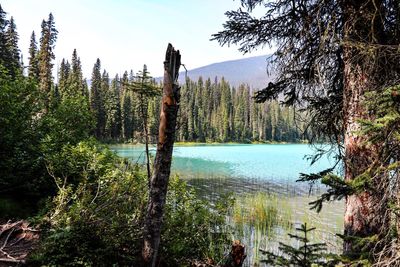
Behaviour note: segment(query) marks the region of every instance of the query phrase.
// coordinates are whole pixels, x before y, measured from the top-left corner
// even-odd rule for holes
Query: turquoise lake
[[[310,162],[304,157],[314,153],[313,149],[308,145],[304,144],[273,144],[239,145],[236,144],[232,145],[208,145],[174,146],[172,170],[190,177],[181,177],[185,178],[233,177],[240,178],[267,180],[295,181],[299,177],[299,173],[305,173],[316,172],[331,166],[335,162],[325,157],[310,167]],[[144,162],[144,147],[135,145],[121,145],[110,147],[121,156],[129,158],[135,161]],[[154,157],[155,151],[155,146],[150,150]]]
[[[334,164],[334,160],[327,157],[323,158],[316,163],[310,166],[310,161],[306,159],[306,156],[314,154],[313,148],[306,144],[226,144],[222,145],[208,145],[174,146],[173,157],[172,172],[177,174],[183,179],[190,180],[192,184],[196,184],[196,180],[199,187],[207,187],[214,186],[222,189],[235,191],[242,190],[249,187],[281,192],[281,189],[290,190],[295,193],[303,193],[307,191],[306,184],[294,183],[299,177],[299,173],[314,173],[330,167]],[[119,145],[110,147],[120,155],[130,159],[135,162],[144,163],[144,146],[136,145]],[[155,154],[156,148],[152,146],[151,151],[153,157]],[[200,182],[207,178],[207,185]]]
[[[294,228],[305,222],[310,226],[318,228],[310,238],[315,242],[326,242],[328,251],[336,253],[341,251],[342,243],[335,234],[343,232],[343,202],[338,201],[325,204],[321,214],[309,209],[308,203],[312,201],[325,190],[323,186],[316,184],[311,191],[308,184],[296,182],[300,173],[315,173],[330,167],[336,162],[327,156],[322,158],[316,163],[311,166],[306,157],[315,153],[311,146],[304,144],[246,144],[202,145],[193,145],[175,146],[173,152],[172,173],[177,174],[198,192],[198,196],[214,202],[227,193],[234,195],[238,200],[245,199],[249,196],[257,196],[259,193],[278,196],[278,214],[290,213],[292,227],[286,229],[281,226],[277,226],[268,234],[260,231],[249,224],[239,232],[235,232],[232,238],[241,240],[247,248],[247,257],[243,266],[268,266],[260,263],[260,249],[278,252],[279,242],[292,243],[287,234],[293,232]],[[110,147],[119,155],[130,159],[134,162],[144,163],[144,146],[138,145],[119,145]],[[150,150],[154,161],[156,149],[154,145]],[[247,210],[252,207],[243,207]]]

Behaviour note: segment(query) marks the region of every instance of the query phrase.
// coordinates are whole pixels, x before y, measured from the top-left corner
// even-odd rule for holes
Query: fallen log
[[[39,230],[29,227],[29,222],[22,220],[14,222],[8,221],[7,223],[0,225],[0,266],[16,266],[24,263],[29,253],[35,248],[36,248],[39,240]]]

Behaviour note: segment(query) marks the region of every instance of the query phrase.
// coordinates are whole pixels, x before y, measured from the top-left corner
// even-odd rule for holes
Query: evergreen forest
[[[295,121],[295,109],[291,107],[280,106],[278,101],[271,101],[261,104],[257,104],[252,100],[253,92],[248,86],[242,85],[238,88],[232,88],[222,77],[220,81],[216,77],[212,83],[210,78],[206,80],[191,81],[188,77],[186,82],[181,88],[181,107],[176,137],[176,141],[185,142],[238,142],[242,143],[259,142],[299,142],[303,140],[305,123],[300,120]],[[109,79],[108,72],[99,70],[100,62],[98,60],[93,69],[90,91],[91,92],[90,103],[96,124],[94,134],[98,139],[108,142],[125,142],[130,141],[144,143],[144,117],[150,118],[147,125],[152,142],[156,139],[158,133],[161,93],[161,84],[157,84],[150,76],[146,77],[148,83],[153,85],[157,93],[152,97],[144,97],[131,88],[131,84],[137,83],[137,76],[132,71],[124,73],[120,79],[117,74],[113,79]],[[63,96],[69,89],[68,78],[73,72],[68,69],[69,63],[61,63],[59,90]]]
[[[51,12],[40,24],[40,32],[31,32],[27,60],[23,56],[19,44],[18,22],[0,6],[0,266],[192,266],[196,267],[289,266],[303,267],[322,266],[400,266],[400,2],[396,0],[280,0],[240,0],[238,10],[225,11],[226,21],[208,38],[222,47],[236,45],[243,55],[268,46],[275,51],[269,61],[274,70],[273,81],[260,88],[252,88],[247,84],[232,87],[224,77],[200,77],[197,81],[185,76],[185,83],[178,83],[182,63],[181,52],[169,43],[160,64],[164,66],[164,77],[154,78],[145,64],[141,70],[110,74],[99,58],[94,63],[90,78],[84,76],[82,59],[75,48],[70,57],[56,63],[55,51],[59,34],[56,19]],[[309,162],[307,172],[297,172],[298,165],[305,167],[297,153],[311,149],[308,144],[313,145],[313,155],[303,155]],[[145,154],[144,164],[135,156],[123,155],[127,151],[137,153]],[[212,146],[213,155],[195,158],[195,152],[205,153]],[[149,144],[156,146],[156,150],[149,151]],[[338,221],[341,227],[331,228]]]

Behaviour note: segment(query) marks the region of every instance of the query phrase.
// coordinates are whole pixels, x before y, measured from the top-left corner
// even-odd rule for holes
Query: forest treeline
[[[143,94],[136,98],[131,91],[121,89],[121,79],[110,80],[106,72],[100,73],[100,61],[96,61],[90,89],[83,77],[80,59],[74,50],[71,62],[64,60],[58,73],[58,83],[54,82],[53,72],[55,55],[54,49],[58,34],[52,14],[41,25],[41,34],[37,43],[35,33],[32,33],[27,67],[23,62],[18,45],[18,36],[13,18],[8,19],[6,12],[0,7],[0,224],[16,220],[31,218],[40,230],[40,240],[34,240],[14,228],[9,228],[12,223],[1,226],[9,231],[1,241],[0,262],[35,266],[140,266],[144,219],[147,213],[148,191],[148,178],[141,166],[120,157],[93,137],[122,139],[125,133],[127,138],[132,139],[134,130],[139,131],[140,120],[131,112],[136,112],[137,102],[141,99],[140,113],[150,113],[153,102],[144,101]],[[159,254],[162,259],[161,266],[181,266],[205,258],[222,259],[228,240],[222,231],[214,231],[224,227],[228,204],[221,205],[217,212],[212,212],[210,204],[197,198],[193,190],[177,177],[173,177],[170,181],[165,203],[164,224]],[[186,238],[195,233],[197,238]]]
[[[215,78],[212,82],[210,78],[204,80],[201,76],[197,81],[193,81],[188,78],[181,88],[181,95],[180,112],[176,140],[183,142],[264,142],[268,141],[279,142],[298,142],[302,140],[305,125],[295,120],[295,112],[294,108],[279,105],[278,101],[274,101],[258,104],[252,101],[252,91],[248,85],[242,85],[237,88],[231,87],[226,80]],[[61,95],[65,96],[82,91],[84,95],[89,95],[90,106],[95,118],[95,128],[94,133],[97,138],[104,141],[126,141],[143,142],[144,126],[143,110],[147,114],[150,139],[154,142],[158,133],[161,96],[156,94],[152,97],[144,97],[132,90],[130,84],[139,83],[140,77],[131,70],[128,74],[126,70],[122,77],[116,76],[111,80],[106,70],[101,70],[100,59],[95,64],[93,70],[90,91],[82,79],[72,84],[76,76],[82,77],[81,73],[76,74],[77,66],[76,50],[74,52],[71,65],[67,60],[62,61],[60,70],[58,87]],[[148,76],[146,76],[147,82],[156,88],[158,86],[161,94],[161,86]]]
[[[57,83],[53,82],[52,72],[53,68],[54,48],[58,33],[54,24],[54,19],[52,14],[48,20],[42,22],[41,38],[37,44],[35,31],[31,34],[27,71],[27,75],[31,80],[39,85],[41,97],[45,111],[54,110],[59,104],[71,101],[80,101],[89,107],[94,120],[94,127],[91,132],[97,139],[104,141],[128,141],[143,142],[144,126],[144,116],[147,115],[150,138],[154,143],[158,130],[158,124],[160,109],[161,96],[145,97],[132,90],[130,85],[138,81],[140,72],[136,73],[125,71],[121,77],[117,74],[112,79],[106,70],[102,69],[100,58],[95,62],[89,84],[83,75],[81,62],[76,50],[73,51],[71,59],[63,59],[57,72]],[[297,142],[301,141],[304,128],[302,124],[295,124],[293,107],[280,106],[276,100],[261,104],[257,104],[252,101],[252,90],[246,85],[242,85],[237,88],[231,87],[228,82],[221,78],[193,81],[189,78],[182,86],[181,91],[180,118],[178,124],[177,141],[204,142],[249,142],[256,141]],[[10,69],[9,73],[14,77],[16,71],[23,71],[23,64],[20,60],[20,52],[18,46],[18,36],[13,18],[11,18],[3,37],[8,48],[4,50],[4,66]],[[146,83],[150,83],[161,88],[151,77],[145,76]]]
[[[186,81],[182,88],[181,112],[177,137],[178,141],[299,141],[303,126],[294,124],[294,109],[280,107],[274,98],[285,95],[284,104],[302,103],[311,119],[307,126],[314,140],[327,140],[337,152],[335,165],[318,173],[302,174],[300,180],[314,185],[317,181],[328,186],[328,190],[311,203],[318,212],[326,201],[346,199],[346,211],[344,216],[343,257],[338,258],[344,265],[363,266],[400,266],[399,249],[400,97],[400,56],[398,48],[400,41],[400,7],[397,1],[319,1],[285,0],[281,1],[241,0],[244,9],[227,12],[228,20],[223,30],[212,37],[223,45],[240,44],[241,52],[248,52],[259,47],[278,44],[275,60],[278,70],[276,79],[256,95],[256,101],[266,103],[261,105],[254,104],[248,87],[231,88],[225,80]],[[37,266],[110,266],[118,262],[123,266],[139,266],[148,181],[139,166],[117,156],[94,138],[104,141],[141,141],[148,131],[155,137],[157,125],[160,93],[145,69],[135,75],[132,71],[112,80],[97,59],[94,66],[90,86],[84,78],[79,55],[74,50],[71,61],[63,60],[55,84],[53,74],[54,49],[58,34],[52,14],[42,22],[39,41],[32,32],[27,66],[23,63],[19,48],[16,24],[0,6],[0,219],[34,217],[42,227],[40,245],[34,260]],[[224,232],[230,202],[211,205],[196,198],[194,192],[178,179],[173,179],[168,190],[160,256],[165,266],[187,266],[198,260],[211,259],[221,262],[228,239],[233,233]],[[256,7],[267,8],[265,16],[258,20],[249,14]],[[337,175],[334,168],[343,162],[343,177]],[[273,256],[275,264],[287,259]],[[324,152],[318,151],[313,160],[319,159]]]
[[[252,91],[248,85],[242,85],[237,88],[231,87],[227,81],[216,77],[212,82],[210,78],[204,80],[201,76],[196,82],[187,78],[186,83],[182,85],[180,111],[176,140],[183,142],[259,142],[273,141],[278,142],[298,142],[302,140],[305,125],[294,120],[295,112],[294,108],[279,105],[278,101],[274,101],[258,104],[252,101]],[[147,115],[150,140],[155,141],[158,131],[161,97],[161,85],[156,83],[146,71],[145,80],[154,87],[159,87],[159,94],[151,98],[142,96],[130,88],[133,83],[140,83],[140,72],[136,73],[125,71],[121,78],[118,74],[111,78],[106,70],[102,70],[99,58],[94,65],[89,86],[82,74],[80,59],[74,49],[71,62],[63,58],[58,73],[58,84],[54,87],[53,98],[58,101],[75,94],[83,95],[90,103],[91,110],[95,119],[95,127],[93,134],[100,140],[106,141],[123,142],[129,141],[143,142],[144,126],[144,111]],[[33,42],[30,47],[35,47]]]

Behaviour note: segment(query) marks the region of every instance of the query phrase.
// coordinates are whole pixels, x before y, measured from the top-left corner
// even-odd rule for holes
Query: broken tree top
[[[164,69],[169,71],[172,77],[170,77],[172,82],[176,84],[179,74],[179,70],[181,63],[181,56],[179,50],[175,50],[173,46],[169,43],[166,51],[166,55],[164,65]]]

